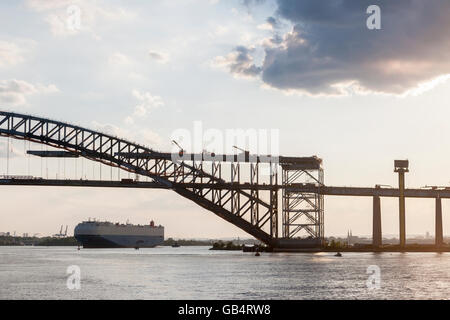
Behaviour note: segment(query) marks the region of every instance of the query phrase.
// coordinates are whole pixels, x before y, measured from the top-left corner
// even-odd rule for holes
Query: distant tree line
[[[242,250],[242,245],[237,245],[235,244],[231,241],[226,242],[220,241],[213,243],[213,248],[212,246],[211,250]]]
[[[62,238],[48,237],[39,238],[35,237],[24,237],[4,236],[0,236],[0,246],[22,246],[26,245],[45,246],[76,246],[79,244],[74,237],[66,237]]]
[[[173,238],[169,238],[164,241],[163,245],[167,246],[171,246],[177,243],[178,244],[181,246],[208,246],[212,244],[213,240],[192,240],[186,239],[174,240]]]

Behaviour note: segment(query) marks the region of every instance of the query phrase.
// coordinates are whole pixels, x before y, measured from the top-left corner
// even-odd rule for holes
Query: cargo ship
[[[76,226],[74,232],[74,236],[78,242],[82,244],[83,248],[149,248],[164,244],[164,227],[160,225],[155,227],[154,221],[151,221],[149,225],[134,225],[128,223],[124,224],[108,222],[90,221],[84,221]]]

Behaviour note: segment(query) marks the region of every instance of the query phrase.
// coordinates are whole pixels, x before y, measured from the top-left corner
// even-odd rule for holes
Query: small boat
[[[256,245],[246,245],[244,244],[242,248],[242,251],[245,252],[256,252],[258,249]]]
[[[179,242],[176,242],[171,246],[175,248],[175,247],[179,247],[181,246],[177,243]]]
[[[342,254],[339,252],[337,252],[334,256],[338,257],[342,257]]]
[[[256,252],[255,256],[260,256],[260,253],[258,252]]]

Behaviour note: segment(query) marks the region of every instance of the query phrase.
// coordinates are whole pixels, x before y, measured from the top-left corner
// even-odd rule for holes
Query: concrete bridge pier
[[[382,237],[381,218],[381,214],[380,197],[378,196],[373,196],[373,237],[372,235],[373,243],[373,247],[380,247],[382,244]]]
[[[442,246],[443,244],[443,234],[442,213],[442,209],[441,198],[437,196],[436,200],[435,213],[435,245],[438,246]]]
[[[405,173],[409,171],[408,167],[409,167],[409,160],[394,160],[394,172],[398,172],[399,182],[399,236],[399,240],[400,247],[404,248],[406,244],[406,234],[405,211]]]

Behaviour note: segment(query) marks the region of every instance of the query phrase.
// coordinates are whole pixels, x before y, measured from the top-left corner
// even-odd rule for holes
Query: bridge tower
[[[279,239],[279,246],[288,248],[293,247],[299,248],[304,247],[321,247],[324,243],[324,198],[319,189],[324,185],[324,174],[322,166],[322,159],[315,157],[304,158],[288,163],[281,164],[282,170],[282,182],[283,186],[282,199],[282,238]],[[301,190],[306,186],[311,186],[315,192]]]

